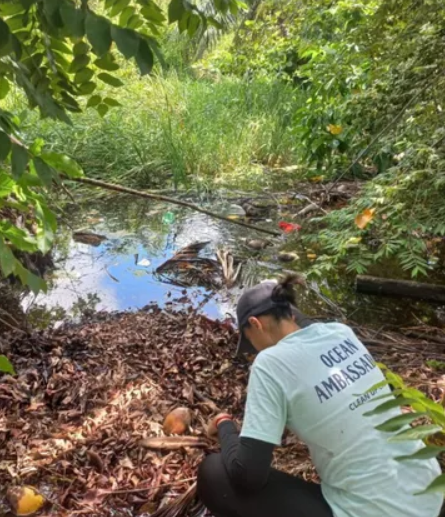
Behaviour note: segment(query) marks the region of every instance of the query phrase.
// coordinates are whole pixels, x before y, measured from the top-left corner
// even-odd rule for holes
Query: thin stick
[[[50,469],[42,465],[38,465],[40,466],[38,467],[47,472],[51,475],[58,480],[64,481],[70,483],[71,486],[76,480],[75,478],[69,478],[62,476]]]
[[[196,481],[196,475],[195,477],[183,479],[160,485],[142,488],[126,489],[110,490],[100,491],[100,495],[123,495],[133,493],[139,493],[145,491],[157,490],[158,489],[177,485],[192,481]]]
[[[69,190],[62,182],[61,185],[61,186],[63,190],[71,200],[74,204],[78,205],[78,204]]]
[[[18,327],[20,326],[20,324],[17,319],[13,316],[7,311],[0,307],[0,312],[4,314],[10,319],[12,320],[14,324]]]
[[[256,231],[280,237],[281,233],[277,231],[265,229],[233,219],[228,218],[210,211],[188,202],[161,195],[152,194],[134,189],[89,178],[66,178],[72,181],[118,192],[155,200],[162,201],[186,207],[214,218],[222,220],[230,223],[249,228]]]
[[[305,215],[304,212],[304,211],[308,209],[308,207],[312,205],[324,213],[327,214],[328,212],[322,208],[319,204],[315,203],[310,197],[302,194],[297,194],[295,197],[307,199],[305,200],[309,201],[310,205],[308,205],[297,213],[296,215]]]
[[[25,334],[27,334],[27,332],[11,324],[2,318],[0,318],[0,323],[1,323],[8,327],[12,330]]]

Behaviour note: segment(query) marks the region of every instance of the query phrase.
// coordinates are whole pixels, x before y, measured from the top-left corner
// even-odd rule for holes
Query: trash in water
[[[84,244],[91,245],[97,247],[105,240],[108,238],[102,235],[86,232],[78,231],[73,233],[73,240]]]
[[[295,231],[299,231],[302,228],[301,225],[295,223],[291,223],[282,221],[280,221],[278,225],[281,230],[282,230],[286,233],[290,233]]]
[[[246,216],[246,212],[243,207],[235,204],[231,204],[233,205],[230,205],[227,211],[227,216],[235,216],[242,217]]]
[[[162,281],[183,287],[188,287],[194,285],[204,286],[213,289],[217,289],[224,285],[230,286],[234,285],[239,275],[241,266],[238,260],[236,264],[234,258],[229,250],[218,250],[217,255],[217,260],[207,257],[200,256],[200,252],[209,244],[209,240],[202,242],[194,242],[178,250],[172,257],[162,264],[158,266],[155,273]]]
[[[298,254],[291,252],[280,252],[278,255],[278,259],[282,262],[291,262],[296,260],[299,258]]]
[[[171,224],[174,222],[175,218],[175,216],[173,212],[167,212],[163,215],[162,220],[162,222],[166,224]]]

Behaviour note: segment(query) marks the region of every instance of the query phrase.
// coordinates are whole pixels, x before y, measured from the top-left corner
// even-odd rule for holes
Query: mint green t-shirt
[[[387,442],[392,433],[379,432],[375,427],[391,417],[401,413],[399,408],[374,416],[362,416],[386,399],[372,400],[380,395],[390,392],[388,386],[361,396],[385,378],[366,348],[348,326],[338,323],[316,323],[287,336],[276,345],[259,353],[253,364],[248,386],[246,407],[241,436],[252,438],[279,445],[286,427],[296,434],[309,448],[313,462],[321,479],[322,491],[333,511],[335,517],[438,517],[443,500],[441,494],[413,495],[427,487],[432,480],[441,473],[437,460],[410,460],[401,462],[394,460],[396,456],[410,455],[424,446],[421,441],[399,442]]]

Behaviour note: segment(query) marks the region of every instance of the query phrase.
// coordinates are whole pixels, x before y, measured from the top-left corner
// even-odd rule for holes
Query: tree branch
[[[230,219],[221,215],[202,208],[196,205],[177,199],[161,195],[153,194],[142,191],[113,184],[94,179],[81,177],[83,178],[66,178],[66,179],[80,183],[118,192],[132,195],[148,199],[156,200],[174,204],[185,207],[217,219],[248,228],[252,230],[280,237],[281,233],[277,231],[261,228],[241,221]]]

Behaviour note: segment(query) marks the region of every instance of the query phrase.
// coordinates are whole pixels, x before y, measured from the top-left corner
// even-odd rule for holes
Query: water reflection
[[[250,232],[244,228],[211,218],[202,214],[164,204],[125,198],[116,198],[111,202],[101,203],[73,211],[68,221],[60,226],[55,254],[56,270],[48,280],[49,290],[47,294],[26,297],[23,302],[24,309],[39,315],[43,325],[47,322],[41,317],[42,309],[63,308],[67,316],[74,317],[87,308],[111,311],[139,309],[154,301],[160,305],[172,304],[177,307],[183,304],[185,294],[193,306],[213,318],[234,317],[234,306],[242,287],[212,293],[201,287],[182,288],[165,283],[153,275],[156,268],[173,255],[175,251],[193,242],[209,241],[208,254],[215,253],[218,246],[229,246],[238,254],[247,254],[242,242]],[[326,297],[342,308],[344,315],[360,323],[383,323],[387,324],[406,323],[431,316],[433,308],[427,304],[405,300],[355,295],[351,279],[339,271],[330,277],[313,284],[314,290],[300,290],[299,299],[301,309],[312,315],[324,315],[329,307]],[[274,277],[284,268],[275,259],[279,247],[275,246],[252,256],[245,269],[251,282]],[[83,230],[103,235],[108,238],[96,247],[73,241],[72,230]],[[290,247],[304,259],[297,261],[295,267],[303,271],[309,265],[304,260],[306,253],[297,241]],[[224,211],[223,201],[217,201],[210,209]]]
[[[218,222],[202,214],[186,212],[181,209],[175,210],[165,205],[142,201],[126,200],[119,203],[103,204],[97,208],[89,210],[85,208],[79,212],[71,214],[70,227],[61,225],[55,252],[56,271],[48,279],[49,290],[47,294],[41,293],[37,297],[27,296],[22,304],[26,310],[36,306],[43,306],[49,309],[63,308],[69,316],[75,316],[79,300],[85,301],[95,295],[94,309],[111,311],[142,308],[151,302],[156,302],[163,306],[187,295],[193,305],[212,317],[220,318],[233,313],[233,300],[239,291],[214,294],[201,287],[182,288],[165,283],[152,276],[156,268],[172,256],[175,251],[195,241],[209,241],[208,253],[215,253],[216,247],[237,239],[234,234],[237,228],[223,222]],[[73,239],[71,229],[93,232],[108,237],[99,246],[93,246],[77,242]],[[162,222],[166,213],[173,214],[172,223]]]

